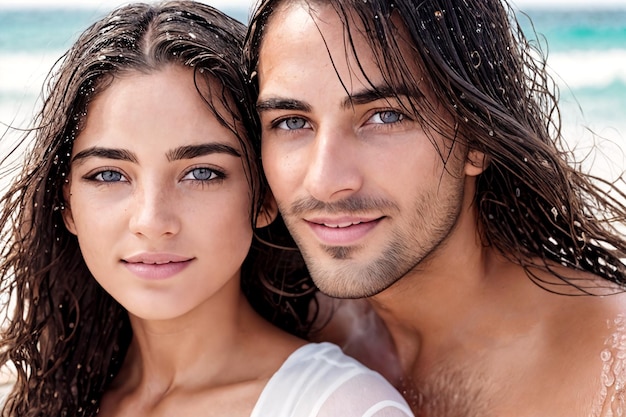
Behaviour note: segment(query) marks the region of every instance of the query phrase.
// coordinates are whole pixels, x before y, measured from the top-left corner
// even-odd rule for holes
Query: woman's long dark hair
[[[35,128],[22,139],[32,139],[23,168],[1,200],[2,248],[0,264],[0,292],[8,298],[4,307],[6,315],[0,334],[0,365],[15,368],[16,382],[3,407],[2,416],[94,416],[97,412],[101,395],[119,370],[132,336],[128,316],[124,309],[97,284],[84,263],[76,237],[66,230],[61,215],[64,205],[62,190],[69,167],[72,146],[84,123],[89,103],[119,75],[131,71],[148,73],[169,64],[193,68],[196,86],[207,104],[219,120],[239,137],[252,195],[251,219],[253,224],[265,198],[266,186],[260,169],[258,145],[248,139],[248,133],[257,130],[257,121],[244,100],[244,79],[240,70],[240,58],[245,26],[204,4],[188,1],[172,1],[157,5],[135,4],[117,9],[88,28],[51,71],[42,109],[35,119]],[[296,334],[306,334],[308,302],[313,294],[313,287],[296,251],[279,259],[277,250],[261,245],[257,239],[244,265],[242,288],[253,306],[275,324]],[[266,238],[288,239],[279,225],[262,232]],[[226,108],[227,115],[216,110]]]
[[[558,103],[558,89],[546,69],[545,57],[539,43],[530,42],[522,31],[514,13],[506,1],[496,0],[298,0],[310,8],[312,17],[316,19],[315,8],[331,4],[343,22],[346,35],[346,53],[358,57],[353,42],[353,33],[360,33],[370,45],[388,88],[400,95],[423,97],[425,91],[436,100],[413,100],[410,111],[421,123],[427,133],[445,135],[452,143],[458,142],[487,155],[488,167],[478,178],[475,199],[483,243],[494,247],[509,259],[523,266],[534,283],[549,291],[573,295],[604,294],[623,291],[626,287],[626,186],[623,175],[615,183],[583,173],[562,139]],[[288,3],[283,0],[261,0],[250,23],[244,51],[244,64],[249,75],[251,101],[255,102],[258,95],[257,66],[266,28]],[[539,277],[538,270],[547,270],[558,279],[547,282]],[[590,272],[605,279],[576,278],[586,274],[574,274],[572,270]]]

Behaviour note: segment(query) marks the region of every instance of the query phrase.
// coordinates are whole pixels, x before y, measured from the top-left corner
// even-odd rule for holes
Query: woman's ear
[[[278,209],[277,204],[274,198],[272,192],[268,191],[264,199],[264,201],[260,211],[257,216],[256,221],[255,228],[262,228],[267,226],[273,222],[276,218],[278,213]]]
[[[465,174],[468,176],[476,176],[482,173],[487,167],[489,163],[489,159],[484,153],[477,150],[469,150],[465,166]]]
[[[71,234],[77,235],[75,223],[74,221],[70,204],[70,198],[71,194],[70,189],[70,183],[68,179],[64,184],[62,189],[63,193],[63,198],[62,217],[65,225],[68,230]]]

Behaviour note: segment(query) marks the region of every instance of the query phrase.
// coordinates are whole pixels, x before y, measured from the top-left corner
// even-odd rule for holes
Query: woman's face
[[[169,319],[184,315],[213,300],[238,296],[240,267],[249,250],[252,236],[250,217],[251,195],[242,160],[240,142],[230,130],[221,125],[199,95],[193,83],[193,70],[172,66],[149,74],[131,73],[118,78],[89,104],[86,124],[73,146],[69,179],[64,190],[67,203],[64,218],[67,228],[77,236],[86,264],[99,284],[133,315],[145,319]]]

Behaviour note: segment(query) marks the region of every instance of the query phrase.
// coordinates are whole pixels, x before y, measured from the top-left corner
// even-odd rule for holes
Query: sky
[[[0,7],[49,6],[60,6],[93,7],[104,10],[113,9],[111,8],[130,2],[127,0],[1,0]],[[532,6],[548,7],[553,6],[574,8],[572,7],[597,7],[603,5],[626,7],[626,0],[511,0],[513,4],[521,8]],[[255,0],[201,0],[218,8],[242,8],[249,9],[255,2]]]

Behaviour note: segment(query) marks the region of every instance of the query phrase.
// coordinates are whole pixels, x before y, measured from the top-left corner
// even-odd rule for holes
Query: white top
[[[271,378],[261,394],[250,417],[413,417],[412,413],[406,402],[397,390],[384,378],[378,373],[366,367],[354,359],[344,354],[338,346],[330,343],[310,343],[293,352],[282,366]]]

